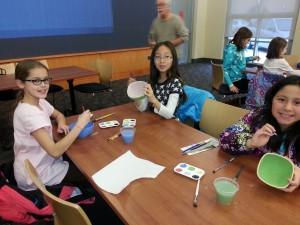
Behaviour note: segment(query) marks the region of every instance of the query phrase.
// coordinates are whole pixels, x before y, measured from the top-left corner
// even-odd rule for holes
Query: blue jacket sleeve
[[[223,64],[224,78],[224,79],[226,83],[229,87],[233,85],[233,84],[230,77],[231,68],[233,64],[234,57],[234,53],[230,45],[227,45],[224,50]]]
[[[208,91],[196,88],[186,85],[184,85],[184,91],[187,97],[186,101],[178,107],[177,111],[176,112],[176,117],[180,119],[179,120],[183,122],[185,121],[189,118],[193,120],[195,122],[199,122],[201,118],[202,110],[203,105],[206,99],[215,99],[215,97],[209,92]]]

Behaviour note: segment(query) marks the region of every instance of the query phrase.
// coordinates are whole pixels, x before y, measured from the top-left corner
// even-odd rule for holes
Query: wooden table
[[[136,225],[159,225],[242,225],[299,224],[300,218],[300,194],[298,190],[293,193],[286,193],[268,186],[259,181],[256,175],[256,169],[259,159],[254,156],[241,156],[223,169],[213,175],[212,170],[220,165],[232,156],[216,149],[190,156],[182,156],[179,148],[205,139],[209,136],[174,120],[166,120],[150,112],[139,113],[131,103],[101,110],[94,113],[96,116],[114,112],[117,113],[105,120],[117,119],[120,123],[125,118],[136,118],[137,122],[135,139],[132,145],[124,145],[120,137],[109,143],[106,139],[118,131],[119,127],[104,129],[96,127],[94,135],[85,139],[77,140],[66,153],[71,159],[88,178],[101,195],[119,216],[125,224]],[[129,149],[138,157],[146,159],[167,167],[156,179],[140,179],[130,183],[119,195],[114,195],[101,190],[92,181],[91,176]],[[213,184],[214,178],[222,176],[233,177],[243,163],[246,167],[239,178],[240,190],[231,206],[221,206],[217,204]],[[173,169],[179,162],[185,162],[205,170],[207,174],[201,179],[199,205],[195,209],[192,204],[196,185],[196,181],[174,173]]]
[[[74,79],[88,76],[92,76],[97,75],[97,72],[82,68],[75,66],[67,66],[69,67],[65,67],[49,69],[49,76],[53,78],[51,79],[54,81],[59,81],[66,80],[68,83],[70,96],[72,111],[73,114],[76,114],[76,104],[74,91],[73,82]],[[14,75],[1,75],[0,78],[0,91],[5,90],[13,89],[17,89],[17,86],[15,80]]]

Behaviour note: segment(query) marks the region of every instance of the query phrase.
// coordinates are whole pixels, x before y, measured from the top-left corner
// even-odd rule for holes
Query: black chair
[[[52,98],[53,106],[55,106],[55,94],[62,91],[63,89],[64,88],[60,86],[55,84],[50,84],[49,91],[48,89],[48,94],[52,94]]]
[[[98,73],[99,79],[99,83],[93,82],[95,83],[89,83],[76,85],[74,88],[76,91],[84,93],[89,93],[93,94],[103,92],[110,92],[112,91],[111,87],[112,69],[112,64],[109,62],[98,58],[95,62],[95,66],[94,67]]]
[[[94,67],[98,74],[98,76],[99,82],[97,82],[81,84],[74,86],[74,90],[83,93],[92,94],[90,95],[95,96],[96,93],[107,92],[112,92],[111,84],[112,74],[112,65],[110,62],[97,58],[94,63]]]
[[[55,108],[55,94],[62,91],[63,89],[64,88],[60,86],[55,84],[50,84],[49,91],[48,89],[48,94],[51,94],[52,96],[52,103]],[[39,62],[46,66],[48,69],[49,67],[47,60],[39,60]]]

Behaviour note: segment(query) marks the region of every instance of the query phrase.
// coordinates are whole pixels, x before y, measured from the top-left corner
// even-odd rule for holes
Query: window
[[[228,0],[228,5],[227,24],[225,38],[226,43],[230,40],[238,29],[243,26],[248,27],[253,33],[253,37],[250,42],[246,52],[246,56],[259,55],[262,63],[264,61],[269,43],[271,39],[278,36],[287,39],[288,43],[288,50],[290,50],[293,39],[295,28],[299,10],[300,2],[299,0],[258,0],[254,1],[240,0]]]

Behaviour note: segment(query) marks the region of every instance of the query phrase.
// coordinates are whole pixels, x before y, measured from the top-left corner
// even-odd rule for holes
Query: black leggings
[[[241,78],[243,79],[233,82],[234,86],[235,86],[239,89],[239,93],[247,93],[248,91],[248,86],[249,80],[245,78]],[[237,94],[235,93],[230,91],[230,90],[227,84],[223,83],[224,84],[221,84],[219,91],[219,93],[224,95],[228,95]]]
[[[66,175],[60,184],[64,185],[75,186],[79,187],[80,189],[84,189],[88,188],[88,189],[92,188],[91,184],[74,164],[66,155],[63,156],[64,160],[65,160],[69,162],[69,167],[68,171]]]
[[[242,78],[242,79],[232,83],[239,89],[239,93],[247,93],[248,91],[248,86],[249,80],[245,78]]]

